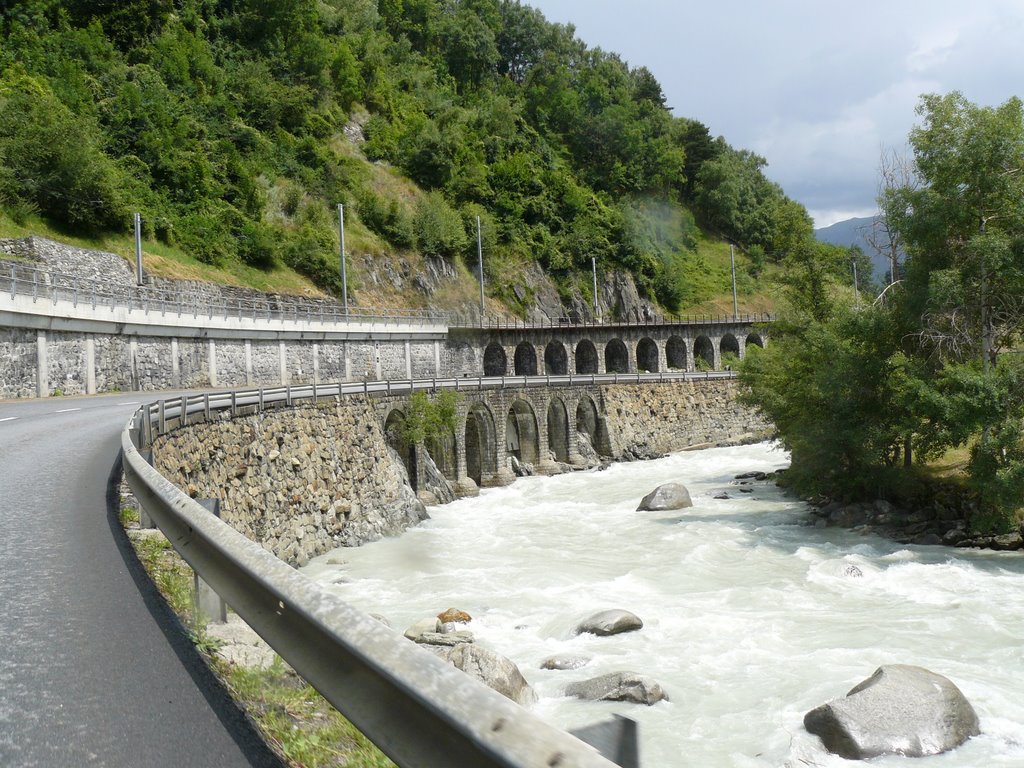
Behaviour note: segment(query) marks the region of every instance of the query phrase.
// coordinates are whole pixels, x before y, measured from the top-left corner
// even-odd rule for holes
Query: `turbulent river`
[[[883,663],[922,665],[956,682],[978,712],[983,734],[951,753],[915,761],[914,766],[1024,766],[1024,558],[1019,554],[902,545],[873,536],[806,526],[807,508],[767,482],[754,482],[752,494],[740,493],[732,479],[736,473],[785,467],[788,457],[768,444],[680,453],[657,461],[614,465],[604,471],[517,480],[515,484],[430,510],[433,519],[401,536],[327,554],[303,570],[362,610],[386,615],[397,631],[451,606],[470,612],[475,641],[514,660],[540,697],[534,711],[557,726],[574,728],[622,714],[640,722],[641,765],[647,768],[670,766],[839,766],[852,764],[829,754],[801,726],[805,712],[849,690]],[[627,669],[658,680],[672,700],[652,706],[582,702],[562,695],[567,683]],[[610,637],[571,634],[576,622],[607,607],[629,609],[645,621],[642,631]],[[679,480],[688,486],[695,506],[678,512],[635,512],[640,499],[658,484]],[[574,671],[541,671],[539,662],[554,654],[587,655],[593,661]],[[871,760],[872,766],[907,766],[906,757]],[[733,498],[713,499],[724,490]]]

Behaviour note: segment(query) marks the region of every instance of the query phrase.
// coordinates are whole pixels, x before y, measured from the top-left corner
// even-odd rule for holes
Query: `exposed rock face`
[[[584,656],[556,655],[545,659],[541,663],[540,668],[550,670],[572,670],[580,668],[589,663],[591,659]]]
[[[510,699],[523,706],[532,706],[537,700],[536,693],[527,682],[516,665],[509,659],[494,652],[475,645],[463,643],[450,648],[430,648],[436,655]]]
[[[613,317],[619,320],[639,321],[652,319],[655,315],[653,307],[648,301],[641,299],[634,282],[628,274],[621,272],[610,272],[605,274],[599,290],[604,303]]]
[[[637,507],[637,511],[661,511],[674,510],[691,507],[692,503],[687,487],[680,483],[666,483],[658,487],[645,496]]]
[[[428,452],[424,450],[419,452],[417,459],[423,470],[423,484],[418,493],[419,497],[426,503],[433,504],[446,504],[455,500],[456,496],[455,491],[451,483],[438,468]]]
[[[577,449],[580,456],[582,466],[589,468],[597,466],[602,462],[597,451],[591,443],[589,435],[585,432],[579,432],[577,435]]]
[[[565,691],[566,695],[592,701],[623,701],[640,704],[651,705],[668,698],[662,688],[656,681],[633,672],[616,672],[568,685]]]
[[[588,633],[601,636],[605,636],[639,630],[644,626],[642,620],[634,614],[620,609],[612,609],[597,613],[577,625],[574,634]]]
[[[804,724],[809,732],[818,736],[829,751],[848,759],[867,759],[886,754],[897,754],[916,757],[937,754],[955,748],[971,737],[980,733],[978,718],[972,706],[950,680],[920,667],[904,665],[888,665],[879,668],[871,677],[854,687],[845,697],[818,707],[805,715]]]

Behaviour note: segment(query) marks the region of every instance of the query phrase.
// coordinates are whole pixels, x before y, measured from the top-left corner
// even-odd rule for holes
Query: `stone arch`
[[[583,395],[579,400],[576,410],[576,426],[578,435],[584,435],[599,455],[606,456],[610,455],[607,425],[601,417],[596,404],[589,395]]]
[[[657,344],[651,338],[645,337],[638,342],[636,351],[637,359],[637,370],[641,372],[659,372],[659,352]]]
[[[561,398],[553,397],[549,403],[547,413],[548,450],[554,455],[555,460],[564,463],[569,463],[569,429],[568,414],[565,404]]]
[[[731,365],[731,358],[738,360],[740,357],[740,347],[739,342],[735,336],[731,333],[727,333],[721,339],[719,344],[720,356],[723,367]]]
[[[539,432],[537,420],[533,407],[527,402],[523,400],[516,400],[512,404],[508,412],[506,420],[506,451],[508,456],[514,456],[522,462],[535,465],[539,460],[540,456],[539,447]]]
[[[544,356],[545,368],[546,373],[553,375],[565,375],[569,373],[568,366],[568,356],[564,345],[559,341],[554,340],[546,345]]]
[[[626,345],[621,339],[615,338],[608,342],[605,348],[605,369],[607,373],[629,373],[629,366],[628,351]]]
[[[708,336],[700,335],[694,342],[693,355],[694,353],[694,363],[700,367],[699,360],[703,360],[706,364],[707,369],[714,369],[714,345]]]
[[[484,376],[505,376],[507,373],[507,356],[503,347],[496,342],[492,342],[485,347],[484,356]]]
[[[485,478],[493,476],[497,471],[497,451],[495,421],[492,414],[484,403],[477,401],[472,404],[467,413],[464,434],[464,442],[466,461],[466,474],[480,486]]]
[[[588,339],[583,339],[577,345],[575,351],[575,366],[577,374],[597,374],[599,370],[598,356],[596,348],[592,341]]]
[[[687,370],[687,346],[685,340],[679,336],[673,335],[667,340],[666,347],[666,356],[667,368],[670,370]]]
[[[401,409],[395,408],[390,411],[385,419],[384,434],[386,443],[399,457],[407,473],[410,485],[415,491],[417,488],[417,470],[415,446],[410,444],[405,440],[404,431],[406,415]]]
[[[745,344],[745,348],[749,350],[752,347],[764,348],[764,342],[762,337],[756,333],[751,333],[746,337]]]
[[[518,376],[532,376],[537,375],[538,365],[536,350],[529,342],[524,341],[517,346],[515,352],[514,365],[515,369],[514,373]]]

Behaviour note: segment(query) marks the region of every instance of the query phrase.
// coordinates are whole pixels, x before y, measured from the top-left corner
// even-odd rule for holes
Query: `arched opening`
[[[588,395],[584,395],[579,402],[576,411],[576,427],[578,435],[584,436],[599,455],[606,456],[610,455],[610,444],[605,423],[600,417],[596,404]]]
[[[738,361],[740,357],[740,351],[739,342],[733,334],[730,333],[723,336],[720,342],[720,353],[721,367],[725,369],[731,369]]]
[[[651,339],[646,337],[641,339],[637,346],[637,365],[638,371],[645,372],[658,372],[659,368],[659,357],[657,344]]]
[[[497,458],[494,420],[489,410],[481,403],[474,403],[467,415],[465,430],[465,443],[467,476],[475,481],[478,486],[482,485],[484,480],[497,472]]]
[[[575,365],[577,374],[597,374],[599,368],[597,351],[594,344],[590,340],[584,339],[577,344],[575,352]]]
[[[496,342],[492,342],[485,347],[484,356],[484,376],[505,376],[507,372],[507,356],[503,347]]]
[[[668,340],[666,346],[666,360],[668,369],[673,370],[686,370],[687,366],[687,349],[685,340],[678,336],[671,336]]]
[[[753,347],[764,348],[764,343],[762,337],[756,333],[751,333],[746,337],[745,344],[746,350],[748,351]]]
[[[548,407],[547,416],[548,449],[557,462],[567,463],[569,459],[569,449],[568,416],[566,407],[563,401],[556,397],[551,400]]]
[[[537,375],[537,357],[535,348],[530,343],[523,341],[516,348],[514,362],[516,376],[532,376]]]
[[[710,339],[706,336],[701,335],[694,341],[694,363],[698,370],[712,370],[714,367],[714,346]]]
[[[531,405],[523,400],[517,400],[512,405],[507,415],[506,424],[506,450],[508,455],[514,456],[522,462],[529,464],[536,464],[539,459],[539,444],[537,420]]]
[[[605,369],[607,373],[629,373],[628,354],[626,346],[621,339],[613,339],[606,344],[605,353]]]
[[[407,473],[410,485],[415,491],[417,484],[416,457],[415,446],[409,443],[405,438],[404,430],[406,418],[405,413],[398,409],[393,409],[388,415],[385,421],[384,430],[386,443],[399,457]]]
[[[553,341],[546,345],[544,356],[545,366],[545,370],[547,374],[556,375],[564,375],[568,374],[568,366],[567,353],[564,345],[561,342]]]

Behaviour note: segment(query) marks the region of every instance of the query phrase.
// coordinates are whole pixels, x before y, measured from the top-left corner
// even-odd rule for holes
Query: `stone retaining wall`
[[[362,396],[353,397],[190,425],[158,438],[154,444],[154,465],[167,478],[196,498],[220,498],[223,520],[291,565],[303,565],[312,557],[339,546],[353,546],[401,531],[420,521],[423,509],[410,487],[402,464],[389,452],[373,404]]]
[[[706,380],[695,380],[649,385],[620,385],[603,387],[606,415],[616,457],[626,453],[641,457],[648,457],[699,446],[719,445],[768,434],[771,425],[755,412],[737,402],[739,383],[734,379]]]
[[[400,458],[388,448],[382,426],[392,409],[406,406],[406,397],[353,397],[232,418],[226,416],[174,430],[154,441],[154,462],[159,472],[196,498],[220,498],[224,520],[283,560],[297,566],[338,546],[354,546],[388,535],[394,535],[419,522],[422,511]],[[614,459],[652,456],[700,445],[732,443],[765,435],[767,423],[736,400],[737,383],[734,379],[644,385],[626,385],[518,390],[495,389],[472,393],[459,403],[461,425],[474,404],[482,403],[500,417],[496,448],[500,463],[506,461],[504,415],[512,401],[529,401],[537,413],[546,414],[549,400],[575,394],[600,403]]]

